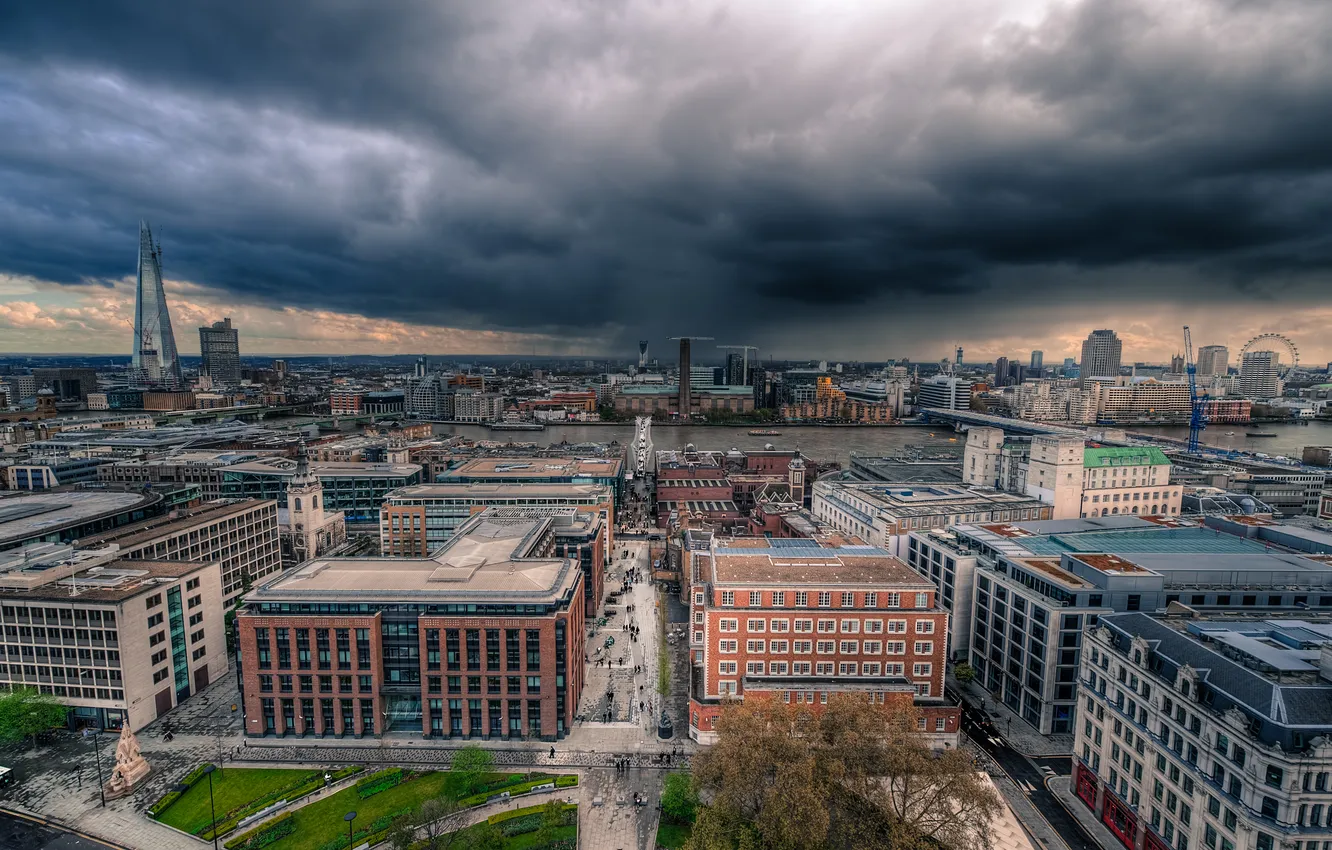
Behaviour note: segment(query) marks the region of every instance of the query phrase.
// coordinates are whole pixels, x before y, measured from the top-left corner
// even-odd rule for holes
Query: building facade
[[[43,544],[0,554],[0,688],[30,687],[55,697],[71,708],[71,725],[108,729],[127,724],[136,731],[228,673],[220,571],[216,562],[124,560],[112,546],[97,550],[76,550],[68,546]]]
[[[1092,331],[1082,345],[1080,367],[1080,374],[1084,389],[1093,378],[1104,377],[1117,378],[1121,367],[1122,342],[1112,329],[1098,329]]]
[[[225,318],[221,321],[199,328],[201,357],[200,374],[210,376],[215,384],[235,385],[240,383],[241,375],[238,330],[232,326],[230,318]]]
[[[307,737],[381,736],[388,731],[410,732],[433,738],[557,740],[569,732],[583,686],[585,643],[582,573],[572,560],[556,556],[552,519],[508,515],[496,508],[475,518],[432,558],[327,558],[313,560],[254,589],[236,618],[241,660],[241,687],[246,736]]]
[[[914,700],[925,712],[930,733],[957,739],[958,710],[945,704],[943,692],[947,614],[936,607],[934,587],[884,550],[834,539],[737,539],[715,540],[707,557],[692,560],[703,572],[690,586],[690,650],[694,669],[689,722],[690,737],[705,745],[716,741],[715,723],[727,702],[756,696],[800,704],[821,705],[834,693],[860,693],[877,702],[906,697]]]
[[[950,410],[967,410],[970,406],[972,380],[965,378],[941,375],[929,378],[921,382],[917,395],[917,407],[924,409],[928,408]]]
[[[198,508],[175,511],[171,514],[80,539],[80,545],[87,547],[118,546],[122,557],[158,561],[214,562],[218,565],[223,601],[230,606],[248,587],[281,569],[277,504],[270,500],[237,500],[206,503]]]
[[[1183,485],[1170,483],[1171,463],[1160,449],[1153,447],[1103,447],[1086,449],[1083,453],[1084,478],[1082,486],[1082,516],[1149,515],[1174,516],[1180,514]]]
[[[1210,377],[1228,374],[1229,368],[1228,359],[1229,355],[1228,348],[1223,345],[1207,345],[1199,348],[1196,366],[1196,373],[1198,377]]]
[[[1076,733],[1073,791],[1129,850],[1268,850],[1328,847],[1332,837],[1332,623],[1287,617],[1267,619],[1161,619],[1139,613],[1106,615],[1084,640],[1079,692],[1084,708]]]
[[[1251,351],[1243,354],[1240,366],[1239,379],[1239,393],[1250,399],[1270,399],[1281,395],[1279,372],[1279,354],[1273,351]]]

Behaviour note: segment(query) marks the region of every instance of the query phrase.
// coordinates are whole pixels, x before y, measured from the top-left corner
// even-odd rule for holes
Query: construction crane
[[[742,385],[749,381],[748,359],[750,351],[758,352],[759,347],[750,345],[717,345],[717,349],[740,349],[743,353],[743,358]]]
[[[1199,450],[1199,438],[1206,425],[1205,407],[1208,397],[1205,392],[1200,396],[1198,392],[1196,380],[1196,365],[1194,360],[1189,326],[1183,326],[1187,377],[1190,397],[1190,413],[1189,432],[1187,450],[1190,454],[1196,454]]]

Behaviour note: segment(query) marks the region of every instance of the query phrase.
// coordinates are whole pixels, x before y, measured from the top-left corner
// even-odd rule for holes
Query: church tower
[[[805,465],[798,450],[788,465],[788,483],[791,493],[791,502],[797,505],[805,505]]]
[[[319,479],[310,472],[306,447],[302,440],[298,453],[296,471],[287,488],[287,499],[288,521],[293,537],[293,548],[297,563],[316,556],[319,550],[317,535],[324,521],[323,489]]]

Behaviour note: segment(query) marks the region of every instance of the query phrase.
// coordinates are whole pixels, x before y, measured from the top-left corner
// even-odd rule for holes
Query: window
[[[887,624],[888,625],[887,632],[893,634],[906,633],[907,629],[907,620],[889,620]]]
[[[913,666],[913,676],[919,677],[930,676],[932,672],[932,663],[915,663]]]
[[[765,632],[767,621],[760,618],[751,618],[746,620],[746,627],[749,632],[758,633]]]
[[[925,619],[918,619],[915,624],[915,632],[918,634],[933,634],[935,630],[935,624],[933,620]]]
[[[722,675],[734,675],[737,671],[738,664],[734,661],[720,661],[718,667],[718,672]]]
[[[161,624],[164,620],[164,614],[160,612],[149,617],[147,623],[147,627],[151,629]]]
[[[900,608],[900,593],[894,592],[887,593],[886,607],[893,608]]]
[[[876,676],[880,675],[881,667],[881,663],[864,663],[862,666],[864,675],[869,676]]]
[[[865,595],[865,600],[864,607],[869,608],[874,608],[878,606],[878,594],[875,592],[867,592]]]
[[[839,675],[846,676],[852,676],[857,675],[857,664],[852,662],[843,662],[839,664]]]
[[[747,642],[746,649],[747,653],[765,653],[765,641],[760,639],[761,640],[748,640]]]
[[[831,592],[827,591],[820,591],[818,594],[818,607],[831,607]]]
[[[786,595],[784,591],[773,591],[773,599],[772,603],[774,607],[783,607],[787,604],[785,599]]]
[[[868,655],[876,655],[881,653],[883,645],[881,641],[865,641],[863,645],[864,647],[864,653]]]
[[[887,655],[904,655],[906,651],[906,645],[905,641],[888,641],[885,645]]]
[[[876,620],[864,620],[864,631],[867,633],[872,633],[877,634],[883,632],[883,621],[875,619]]]
[[[933,654],[933,641],[916,641],[914,644],[914,652],[918,655],[929,655]]]
[[[789,651],[789,642],[785,640],[778,640],[774,639],[769,642],[770,646],[770,651],[775,654],[780,653],[785,653]]]
[[[734,606],[734,591],[723,591],[721,605],[724,606],[730,607]]]
[[[153,683],[155,684],[159,683],[167,678],[169,674],[167,668],[162,668],[162,669],[154,672],[153,677]]]
[[[790,621],[783,619],[775,619],[770,621],[770,630],[775,633],[785,633],[789,631]]]
[[[738,650],[738,641],[733,639],[729,640],[723,640],[719,641],[719,652],[724,653],[736,653]]]
[[[1277,788],[1281,788],[1284,777],[1284,773],[1283,769],[1274,765],[1267,765],[1265,773],[1265,781],[1267,785]]]
[[[812,652],[812,642],[808,640],[797,640],[793,642],[794,652],[801,654],[808,654]]]
[[[738,619],[730,618],[721,618],[718,622],[718,628],[720,632],[738,632]]]
[[[839,648],[840,654],[859,654],[859,642],[854,640],[848,641],[845,640],[840,642]]]
[[[795,594],[795,603],[796,607],[808,607],[808,593],[804,591],[797,591]]]
[[[816,648],[819,654],[832,654],[835,650],[835,641],[829,640],[822,640],[817,642]]]
[[[836,621],[829,619],[822,619],[818,621],[817,629],[819,633],[834,633],[836,630]]]
[[[788,665],[786,662],[774,662],[769,662],[769,671],[771,675],[787,675]]]
[[[749,605],[752,607],[758,607],[762,605],[762,591],[751,591],[749,594]]]
[[[806,619],[798,619],[794,621],[794,631],[798,633],[808,633],[813,631],[813,621]]]
[[[844,591],[841,595],[841,607],[848,608],[854,607],[854,602],[855,596],[854,592]]]
[[[746,675],[764,675],[765,663],[761,661],[748,661],[746,664]]]
[[[145,603],[145,607],[149,609],[161,604],[162,600],[162,593],[157,593],[146,598]]]
[[[922,592],[915,595],[915,608],[924,608],[928,607],[929,601],[929,597],[928,593]]]
[[[841,633],[852,634],[858,633],[860,624],[858,620],[854,619],[842,619],[840,625]]]

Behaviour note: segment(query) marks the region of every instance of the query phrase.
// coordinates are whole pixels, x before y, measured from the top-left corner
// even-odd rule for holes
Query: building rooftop
[[[850,585],[870,585],[928,589],[934,586],[900,560],[881,548],[863,545],[829,545],[830,541],[798,538],[790,539],[737,538],[715,541],[713,553],[713,577],[717,584],[784,584],[813,586]]]
[[[967,513],[980,510],[1005,509],[1049,508],[1048,504],[1024,495],[1004,492],[990,488],[955,484],[890,484],[840,481],[822,482],[815,482],[815,488],[826,490],[837,489],[853,492],[885,513],[896,517],[935,516],[941,514]]]
[[[525,500],[542,499],[610,499],[610,490],[607,486],[593,483],[487,482],[449,482],[445,482],[411,485],[390,491],[385,497],[385,503],[458,499],[462,501],[512,498]]]
[[[116,546],[91,550],[48,544],[38,544],[0,554],[0,598],[9,604],[46,601],[71,601],[116,603],[148,591],[158,585],[209,567],[208,562],[135,560],[119,560]]]
[[[351,478],[384,476],[403,477],[419,473],[424,468],[416,464],[371,463],[367,462],[322,462],[312,461],[307,464],[312,474],[319,478]],[[230,472],[282,476],[291,476],[295,474],[297,461],[286,457],[272,457],[228,466],[225,471]]]
[[[540,603],[564,599],[580,580],[581,570],[569,559],[536,555],[538,549],[558,519],[543,509],[524,515],[509,515],[491,508],[463,524],[440,550],[425,558],[317,558],[297,568],[279,574],[255,588],[246,598],[253,603],[292,601],[389,601],[420,600],[429,602],[489,600]]]
[[[53,533],[63,528],[88,522],[103,516],[145,509],[160,502],[163,497],[160,493],[106,489],[78,489],[40,492],[19,492],[0,496],[0,548],[15,545],[19,542]]]
[[[484,476],[490,478],[506,478],[516,480],[527,478],[570,477],[610,477],[618,475],[622,468],[622,461],[618,458],[548,457],[519,457],[515,458],[480,458],[471,460],[448,472],[445,479]]]
[[[1171,462],[1159,448],[1143,446],[1134,446],[1130,447],[1109,447],[1087,448],[1084,452],[1084,468],[1156,465],[1170,466]]]
[[[679,384],[631,384],[621,386],[620,395],[679,395]],[[691,392],[704,392],[719,395],[743,396],[748,397],[753,395],[753,387],[706,384],[696,384],[691,381]]]
[[[1140,613],[1102,615],[1100,623],[1125,637],[1139,636],[1177,669],[1188,664],[1208,686],[1243,705],[1253,715],[1291,726],[1332,728],[1332,683],[1320,676],[1317,658],[1323,647],[1332,645],[1332,622],[1277,618],[1246,621],[1234,617],[1186,619],[1159,618]],[[1310,729],[1309,738],[1319,733]]]
[[[1074,574],[1064,569],[1059,558],[1016,558],[1014,562],[1058,582],[1071,589],[1089,589],[1094,586],[1083,580]]]
[[[1272,551],[1271,545],[1211,529],[1193,526],[1181,527],[1160,526],[1140,518],[1101,518],[1098,523],[1113,519],[1133,521],[1126,523],[1110,523],[1110,527],[1098,527],[1089,520],[1070,520],[1008,524],[960,525],[955,528],[958,533],[974,539],[1001,553],[1015,557],[1060,555],[1066,552],[1081,553],[1091,552],[1121,555],[1153,554],[1266,554]]]
[[[127,549],[183,532],[200,525],[242,514],[260,506],[276,504],[271,500],[253,499],[230,499],[208,502],[195,509],[173,511],[166,515],[125,526],[106,533],[80,539],[80,545],[86,547],[100,546],[114,543],[122,549]]]

